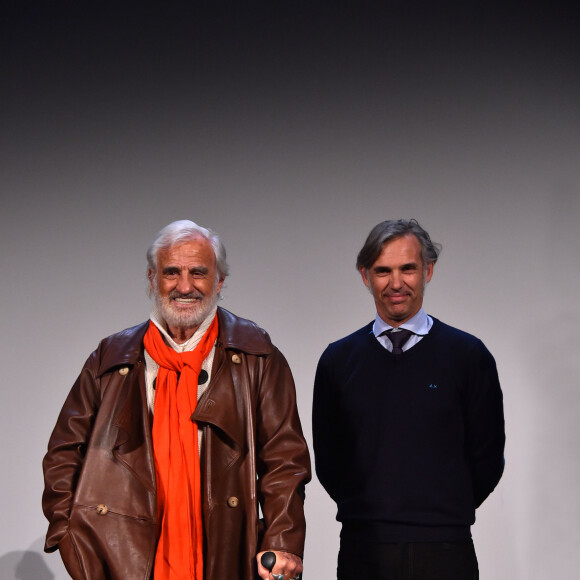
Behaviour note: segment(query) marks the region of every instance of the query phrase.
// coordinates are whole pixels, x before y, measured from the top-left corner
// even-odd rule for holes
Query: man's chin
[[[157,299],[157,306],[158,312],[166,324],[176,329],[186,330],[199,327],[209,315],[216,304],[218,300],[210,301],[205,300],[187,305],[182,303],[178,305],[169,300],[161,300]]]
[[[187,309],[181,308],[183,307],[172,308],[171,305],[163,309],[162,310],[162,315],[165,319],[165,322],[177,328],[183,329],[187,329],[199,327],[210,314],[214,305],[215,304],[205,304],[196,304],[194,308]]]
[[[207,314],[202,312],[200,313],[191,314],[179,313],[173,313],[169,314],[165,317],[165,321],[172,326],[181,329],[187,329],[200,326],[199,325],[203,322],[207,315]]]

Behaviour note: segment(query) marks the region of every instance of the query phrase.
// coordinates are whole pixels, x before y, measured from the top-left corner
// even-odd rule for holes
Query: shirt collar
[[[398,327],[407,329],[420,336],[427,335],[432,326],[433,322],[432,318],[426,314],[422,307],[413,317],[402,324]],[[377,338],[384,332],[394,328],[384,321],[377,312],[373,327],[373,333]]]

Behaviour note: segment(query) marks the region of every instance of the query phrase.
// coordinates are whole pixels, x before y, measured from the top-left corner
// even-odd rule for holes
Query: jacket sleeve
[[[256,421],[256,459],[258,478],[258,494],[264,518],[265,530],[261,549],[285,551],[302,556],[304,547],[305,525],[303,506],[305,495],[305,485],[310,479],[310,462],[308,448],[303,435],[296,404],[295,388],[291,372],[283,355],[275,347],[273,353],[267,356],[265,361],[258,394]]]
[[[47,452],[43,460],[43,468],[45,485],[42,501],[43,511],[49,522],[49,526],[46,538],[45,551],[50,552],[55,551],[67,530],[69,516],[78,477],[82,466],[87,445],[100,398],[94,372],[97,356],[97,350],[89,358],[72,388],[63,406],[49,441]]]
[[[465,398],[465,408],[466,418],[465,423],[467,452],[472,477],[475,506],[479,507],[497,485],[503,473],[504,467],[504,455],[505,435],[502,393],[494,358],[480,340],[472,350],[468,370],[468,380]]]

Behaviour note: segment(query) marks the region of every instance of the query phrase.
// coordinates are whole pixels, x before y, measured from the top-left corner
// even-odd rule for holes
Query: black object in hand
[[[271,572],[275,564],[276,560],[276,556],[274,552],[268,551],[261,556],[261,563],[264,568]]]

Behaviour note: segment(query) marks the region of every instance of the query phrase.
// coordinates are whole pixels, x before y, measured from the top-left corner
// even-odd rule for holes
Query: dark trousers
[[[337,580],[479,580],[479,575],[477,559],[472,540],[457,542],[409,543],[376,543],[350,539],[341,539],[337,575]]]

